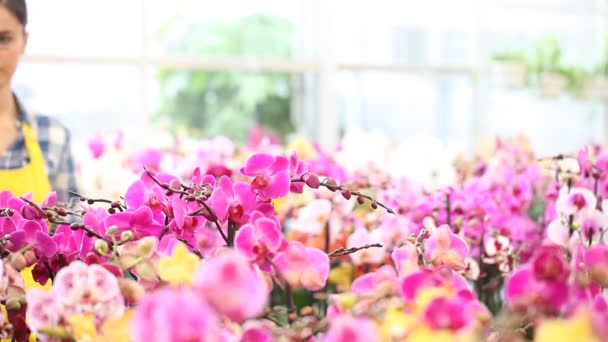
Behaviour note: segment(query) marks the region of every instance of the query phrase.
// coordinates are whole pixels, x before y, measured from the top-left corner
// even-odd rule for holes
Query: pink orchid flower
[[[32,289],[26,292],[26,299],[28,304],[26,313],[27,319],[27,324],[29,328],[33,333],[42,337],[41,341],[47,341],[51,339],[38,332],[44,328],[58,326],[63,317],[61,310],[60,300],[51,292],[47,292],[40,289]]]
[[[251,223],[246,224],[239,229],[235,238],[235,245],[236,249],[249,258],[250,261],[255,262],[263,261],[264,258],[273,254],[278,250],[282,243],[283,238],[280,226],[278,220],[269,218],[258,212],[253,212]]]
[[[458,297],[453,298],[439,297],[432,300],[426,307],[423,314],[423,321],[427,324],[434,330],[440,330],[445,329],[453,331],[457,331],[470,326],[474,321],[476,317],[473,313],[473,309],[469,304],[472,302]]]
[[[94,264],[88,265],[79,261],[74,261],[69,265],[61,269],[57,274],[53,283],[52,291],[55,296],[62,298],[61,302],[64,307],[62,311],[67,315],[70,313],[95,313],[96,317],[101,318],[105,318],[111,316],[121,316],[125,308],[124,300],[116,278],[112,273],[102,266]]]
[[[218,335],[220,331],[217,317],[207,303],[199,296],[188,289],[178,288],[167,288],[147,294],[137,305],[134,318],[134,340],[138,342],[151,341],[199,342],[220,341]]]
[[[136,209],[144,205],[149,207],[156,212],[162,211],[164,209],[169,205],[169,200],[166,195],[166,191],[156,184],[152,178],[145,172],[143,172],[139,180],[134,182],[127,190],[125,197],[125,202],[129,208]],[[176,179],[176,177],[168,174],[159,173],[154,176],[160,181],[167,184]]]
[[[22,219],[18,224],[17,230],[9,234],[11,243],[11,250],[16,251],[28,245],[32,245],[34,250],[38,256],[43,256],[49,258],[53,256],[57,251],[57,243],[54,241],[37,221],[33,221]]]
[[[109,317],[119,317],[125,312],[125,303],[119,287],[117,278],[102,266],[96,265],[87,265],[80,261],[75,261],[58,272],[53,283],[53,287],[48,292],[38,289],[32,289],[26,292],[28,325],[32,331],[37,332],[42,328],[55,327],[65,324],[67,317],[78,314],[91,314],[95,319],[95,324],[100,325]],[[44,334],[40,336],[45,340]]]
[[[287,241],[284,249],[278,252],[274,258],[274,262],[288,283],[295,289],[304,288],[313,291],[319,290],[325,286],[329,273],[330,265],[328,255],[319,249],[307,247],[298,242]]]
[[[505,286],[505,297],[506,301],[514,311],[527,311],[534,307],[541,310],[550,310],[553,312],[558,311],[564,307],[568,300],[568,284],[561,282],[543,282],[536,279],[531,266],[527,265],[518,269],[508,277]]]
[[[211,207],[214,211],[221,223],[225,223],[229,220],[240,225],[248,222],[251,214],[260,205],[256,199],[256,194],[248,183],[242,182],[233,183],[231,179],[225,176],[219,178],[217,189],[215,188],[208,202]]]
[[[256,322],[245,324],[243,332],[240,339],[240,342],[272,342],[275,340],[272,333],[269,328],[261,324]]]
[[[251,184],[251,189],[256,191],[262,201],[278,198],[285,196],[289,191],[291,183],[291,179],[289,173],[289,160],[283,156],[275,156],[270,154],[258,153],[252,156],[247,160],[245,165],[241,170],[241,174],[254,178]]]
[[[370,295],[382,290],[387,291],[390,293],[394,293],[399,288],[397,275],[394,268],[388,265],[380,267],[378,270],[363,275],[358,278],[351,284],[351,293],[361,296]]]
[[[347,315],[341,315],[331,320],[330,327],[326,334],[322,337],[322,342],[360,342],[379,341],[379,335],[378,330],[374,322],[366,318],[357,318]]]
[[[404,276],[418,270],[419,268],[419,256],[415,246],[411,242],[407,241],[400,247],[394,249],[391,255],[393,261],[395,265],[400,276]]]
[[[156,213],[160,215],[156,215],[149,206],[142,206],[136,209],[117,213],[110,216],[104,221],[106,228],[114,226],[118,227],[120,233],[121,232],[127,230],[132,230],[135,234],[136,238],[142,238],[148,236],[159,236],[161,231],[163,230],[165,226],[159,222],[161,213]]]
[[[466,242],[456,235],[451,230],[447,225],[443,225],[436,230],[425,242],[424,249],[425,257],[434,265],[446,265],[456,270],[464,269],[466,265],[465,260],[469,253],[469,247]]]
[[[564,282],[568,277],[570,269],[562,249],[558,246],[552,245],[546,245],[538,249],[532,261],[532,271],[535,278],[542,281],[557,282]]]
[[[247,319],[255,317],[262,313],[268,302],[269,289],[265,280],[258,270],[253,268],[245,256],[233,250],[229,250],[209,259],[200,266],[195,275],[194,286],[198,294],[220,313],[237,322],[242,322]]]
[[[413,301],[416,297],[420,290],[430,287],[439,287],[446,286],[452,288],[456,292],[469,289],[467,281],[460,275],[447,266],[441,266],[436,268],[423,268],[406,276],[401,279],[401,293],[404,298],[409,301]]]
[[[172,196],[171,201],[171,211],[173,218],[169,225],[170,230],[176,233],[176,236],[180,238],[192,238],[198,230],[205,226],[207,220],[202,216],[191,216],[188,214],[194,212],[200,208],[199,204],[195,202],[189,202],[178,196]]]
[[[567,216],[594,210],[597,204],[597,199],[591,190],[585,188],[575,187],[571,188],[569,192],[567,187],[562,187],[556,202],[557,211],[563,215]]]

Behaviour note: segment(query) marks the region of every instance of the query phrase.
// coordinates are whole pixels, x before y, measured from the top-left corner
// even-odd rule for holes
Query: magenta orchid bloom
[[[11,250],[16,251],[28,245],[32,245],[34,250],[38,256],[43,256],[49,258],[55,255],[57,251],[57,243],[49,236],[47,231],[44,231],[42,226],[36,221],[32,221],[23,219],[18,224],[18,229],[10,234],[10,240],[12,245]]]
[[[169,225],[170,230],[176,233],[177,236],[181,238],[192,238],[198,230],[205,226],[207,220],[201,216],[190,216],[189,214],[200,208],[199,204],[195,202],[189,202],[178,196],[173,196],[171,199],[171,212],[174,218]]]
[[[133,323],[135,341],[163,341],[192,342],[221,341],[218,337],[220,330],[217,316],[210,307],[201,297],[189,290],[180,288],[176,289],[166,288],[149,294],[137,305]]]
[[[125,197],[125,202],[129,208],[136,209],[144,205],[149,207],[156,212],[164,210],[169,204],[169,200],[166,195],[166,191],[157,185],[151,177],[145,172],[143,172],[139,180],[134,182],[127,190]],[[160,181],[167,184],[176,179],[176,177],[168,174],[160,173],[154,176]]]
[[[256,194],[252,189],[250,185],[244,182],[239,182],[233,183],[231,179],[223,175],[218,182],[218,186],[212,194],[208,202],[211,207],[214,211],[221,223],[225,223],[229,220],[240,225],[244,224],[248,222],[252,211],[256,209],[260,206],[256,199]]]
[[[465,260],[469,253],[469,248],[465,241],[452,232],[450,228],[446,225],[443,225],[436,230],[425,242],[424,249],[425,257],[434,265],[446,265],[456,270],[464,269],[466,265]]]
[[[436,268],[423,268],[406,276],[401,279],[401,293],[404,298],[409,301],[413,301],[416,297],[420,290],[430,287],[439,287],[446,286],[453,289],[456,292],[469,289],[467,282],[463,277],[446,266],[441,266]]]
[[[289,173],[292,178],[298,178],[304,175],[308,170],[305,162],[298,160],[297,152],[293,152],[290,157],[289,162],[290,162],[289,167]],[[300,182],[291,183],[290,190],[291,192],[301,194],[299,193],[303,193],[304,183]]]
[[[159,236],[161,231],[164,229],[164,225],[159,222],[157,217],[149,206],[141,206],[135,210],[116,213],[110,216],[104,221],[106,229],[115,226],[119,228],[119,232],[127,230],[132,230],[137,238],[142,238],[146,236]]]
[[[330,265],[328,255],[319,249],[307,247],[298,242],[286,241],[286,246],[280,251],[276,255],[273,260],[286,280],[294,289],[303,288],[313,291],[319,290],[325,286],[329,273]]]
[[[229,250],[209,259],[201,264],[195,275],[194,285],[196,292],[210,304],[218,312],[237,322],[242,322],[247,319],[256,317],[262,313],[268,302],[269,289],[265,280],[259,271],[252,267],[246,257],[235,251]]]
[[[476,317],[473,313],[470,304],[472,302],[458,297],[453,298],[439,297],[434,299],[429,303],[424,311],[423,315],[425,323],[435,330],[440,330],[444,329],[453,331],[457,331],[471,325]]]
[[[245,325],[244,330],[240,338],[240,342],[272,342],[275,340],[271,331],[266,327],[259,323],[253,322],[253,323]]]
[[[525,266],[520,268],[510,275],[506,282],[505,289],[505,297],[506,301],[514,311],[528,311],[532,305],[541,310],[549,310],[553,312],[561,310],[567,304],[568,298],[568,285],[562,282],[543,282],[536,279],[531,266]]]
[[[289,170],[289,160],[283,156],[275,156],[270,154],[258,153],[250,157],[246,162],[245,166],[241,169],[241,173],[246,176],[253,177],[251,184],[251,189],[256,191],[262,201],[283,197],[289,192],[291,181]]]
[[[103,155],[105,147],[105,144],[102,138],[98,137],[97,138],[91,139],[88,143],[88,147],[94,159],[98,159]]]
[[[236,235],[235,242],[236,249],[249,258],[250,261],[255,262],[263,261],[264,258],[273,254],[278,250],[282,243],[283,238],[280,226],[278,220],[269,218],[258,212],[253,213],[251,223],[246,224],[239,229]]]
[[[357,318],[346,315],[341,315],[331,320],[330,326],[329,330],[322,340],[322,342],[358,342],[379,341],[379,333],[375,323],[369,319],[365,318]]]

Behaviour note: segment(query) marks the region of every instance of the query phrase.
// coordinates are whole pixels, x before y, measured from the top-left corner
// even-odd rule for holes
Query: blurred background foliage
[[[282,73],[261,73],[237,71],[217,71],[209,72],[168,69],[159,69],[157,75],[161,96],[159,108],[154,118],[166,120],[175,136],[180,132],[186,132],[196,137],[205,137],[222,134],[241,142],[247,137],[248,129],[257,123],[277,133],[283,137],[294,129],[290,114],[290,107],[292,94],[291,75]],[[167,49],[172,53],[185,55],[219,57],[236,55],[259,58],[289,58],[292,54],[294,29],[289,21],[280,18],[262,15],[250,15],[235,22],[227,23],[203,23],[190,21],[185,18],[176,16],[163,25],[159,33],[162,39],[168,43]]]

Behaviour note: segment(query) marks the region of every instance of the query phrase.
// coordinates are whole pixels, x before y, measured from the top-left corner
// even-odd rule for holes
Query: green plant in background
[[[244,141],[249,128],[258,123],[274,131],[283,136],[294,129],[289,115],[291,99],[291,75],[276,73],[261,73],[234,71],[220,71],[214,72],[161,69],[157,75],[160,84],[161,102],[156,117],[168,119],[174,132],[185,130],[194,136],[208,136],[222,134],[238,141]],[[159,38],[167,44],[167,50],[171,53],[192,56],[216,56],[233,56],[285,58],[291,56],[294,31],[291,23],[284,19],[260,15],[252,15],[228,24],[203,24],[199,22],[193,23],[181,17],[176,17],[168,21],[159,31]]]
[[[537,41],[534,52],[532,56],[532,69],[535,74],[538,75],[545,73],[554,73],[566,76],[567,73],[562,64],[562,51],[558,38],[551,36],[544,36]]]
[[[506,49],[506,50],[496,53],[492,56],[492,61],[499,62],[514,62],[527,63],[529,62],[529,58],[525,52],[518,50],[510,49]]]
[[[594,76],[593,72],[579,66],[569,66],[561,69],[561,73],[567,80],[567,90],[571,93],[576,96],[582,96],[585,89],[586,83],[589,80]]]

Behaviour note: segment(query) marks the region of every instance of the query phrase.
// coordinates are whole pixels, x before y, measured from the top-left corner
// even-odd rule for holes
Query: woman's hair
[[[0,0],[0,5],[3,6],[17,18],[24,28],[26,27],[28,18],[27,13],[27,9],[26,0]]]

